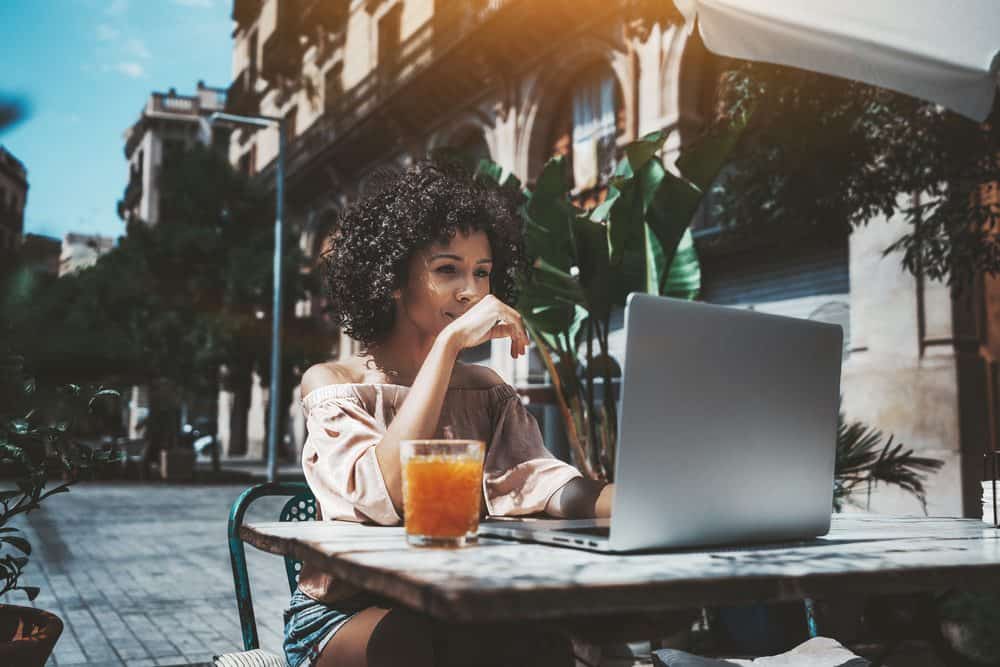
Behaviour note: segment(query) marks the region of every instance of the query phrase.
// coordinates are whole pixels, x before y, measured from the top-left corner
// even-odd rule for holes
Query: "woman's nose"
[[[479,296],[476,284],[475,279],[470,277],[464,281],[457,291],[456,296],[459,301],[465,303],[476,300]]]

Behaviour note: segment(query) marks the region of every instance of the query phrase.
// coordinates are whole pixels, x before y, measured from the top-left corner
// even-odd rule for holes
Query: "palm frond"
[[[845,502],[851,502],[851,494],[864,484],[870,492],[879,482],[899,487],[917,498],[926,514],[926,490],[924,484],[928,476],[938,471],[943,465],[943,461],[928,457],[915,456],[912,449],[905,449],[902,443],[893,444],[894,436],[890,435],[883,446],[883,431],[858,422],[847,423],[841,413],[838,432],[833,502],[835,511],[840,511]]]

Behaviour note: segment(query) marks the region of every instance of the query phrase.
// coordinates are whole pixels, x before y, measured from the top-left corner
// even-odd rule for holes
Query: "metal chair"
[[[240,538],[239,531],[249,506],[259,498],[267,496],[291,496],[280,512],[279,521],[314,521],[317,515],[315,499],[306,482],[268,482],[246,489],[232,505],[228,526],[228,537],[237,603],[245,652],[259,648],[259,638],[253,608],[244,544]],[[289,557],[284,558],[290,593],[295,589],[302,563]]]

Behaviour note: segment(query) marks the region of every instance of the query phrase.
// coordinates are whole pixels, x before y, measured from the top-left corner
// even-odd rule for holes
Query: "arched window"
[[[455,134],[451,139],[449,143],[451,147],[459,150],[466,154],[477,162],[481,159],[487,159],[491,157],[489,147],[481,130],[475,127],[467,127],[462,131]]]
[[[573,79],[559,106],[559,113],[554,122],[550,154],[564,156],[569,164],[572,192],[584,199],[598,199],[597,192],[602,191],[613,171],[617,156],[617,141],[625,133],[625,111],[620,88],[613,72],[607,64],[599,63],[584,70]]]

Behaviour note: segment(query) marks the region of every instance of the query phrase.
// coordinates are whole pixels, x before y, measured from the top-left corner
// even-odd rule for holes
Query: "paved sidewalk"
[[[203,485],[169,485],[162,482],[94,482],[75,485],[69,493],[52,496],[39,509],[23,516],[14,524],[24,529],[35,550],[20,583],[42,587],[34,605],[54,612],[67,624],[48,665],[61,667],[70,665],[107,666],[187,665],[210,662],[213,655],[242,649],[226,536],[229,507],[247,484]],[[280,558],[249,547],[246,551],[262,648],[281,654],[281,613],[290,595]],[[263,499],[257,502],[247,520],[276,520],[283,499]],[[0,599],[10,604],[29,604],[23,594],[16,592]]]

